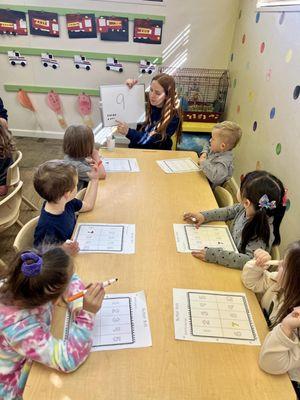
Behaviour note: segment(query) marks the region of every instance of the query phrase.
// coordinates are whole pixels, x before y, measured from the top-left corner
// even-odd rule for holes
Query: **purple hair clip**
[[[276,202],[275,200],[270,202],[268,197],[265,193],[259,200],[259,202],[258,204],[260,208],[271,209],[275,209],[276,207]]]
[[[25,252],[21,254],[21,259],[23,262],[21,266],[21,270],[24,276],[29,277],[33,277],[39,274],[40,273],[43,262],[42,257],[33,252]],[[27,261],[31,261],[33,263],[27,263]]]

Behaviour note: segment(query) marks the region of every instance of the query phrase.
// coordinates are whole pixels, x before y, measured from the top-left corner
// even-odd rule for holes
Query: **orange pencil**
[[[77,299],[83,297],[87,291],[87,289],[84,290],[75,294],[71,296],[67,299],[68,302],[72,302]],[[107,280],[102,283],[102,287],[106,287],[118,281],[118,278],[114,278]]]

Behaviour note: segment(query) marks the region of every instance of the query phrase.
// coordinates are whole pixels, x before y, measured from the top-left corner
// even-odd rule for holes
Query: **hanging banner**
[[[98,31],[100,32],[100,36],[101,40],[114,41],[128,41],[128,18],[112,16],[100,16],[97,20]]]
[[[95,16],[94,14],[66,14],[66,22],[69,38],[96,38],[97,36]]]
[[[53,13],[41,11],[28,10],[30,30],[30,33],[33,35],[47,36],[54,37],[59,37],[59,28],[58,15],[57,13]]]
[[[161,44],[162,30],[163,22],[158,20],[138,19],[134,19],[134,28],[133,41],[140,43],[157,44]]]

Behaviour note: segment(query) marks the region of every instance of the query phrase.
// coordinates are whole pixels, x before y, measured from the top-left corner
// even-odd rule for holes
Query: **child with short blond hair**
[[[233,173],[233,156],[232,149],[236,147],[240,140],[242,135],[242,131],[239,125],[231,121],[224,121],[215,125],[212,131],[212,135],[210,143],[210,149],[208,145],[204,147],[199,159],[199,165],[211,184],[213,188],[222,184],[232,177]]]

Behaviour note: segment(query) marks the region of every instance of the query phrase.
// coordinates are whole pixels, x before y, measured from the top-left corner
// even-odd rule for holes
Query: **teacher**
[[[132,129],[124,122],[118,121],[117,132],[125,136],[130,140],[129,147],[132,148],[158,149],[163,150],[171,150],[172,146],[172,136],[176,134],[176,141],[179,143],[182,129],[182,116],[180,104],[175,88],[175,82],[172,76],[162,73],[157,75],[152,79],[146,109],[146,119],[139,129]],[[131,89],[138,81],[134,79],[130,79],[125,82]]]

